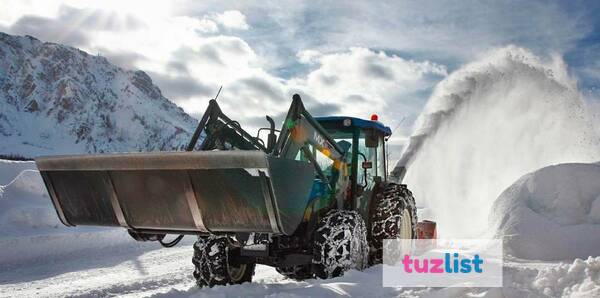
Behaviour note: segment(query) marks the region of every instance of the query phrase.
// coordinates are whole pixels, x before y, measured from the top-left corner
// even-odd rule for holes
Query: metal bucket
[[[306,162],[271,157],[261,151],[201,151],[197,152],[168,152],[39,157],[36,162],[59,217],[65,225],[120,226],[130,229],[172,233],[259,232],[291,235],[300,223],[307,205],[314,176],[314,169]]]

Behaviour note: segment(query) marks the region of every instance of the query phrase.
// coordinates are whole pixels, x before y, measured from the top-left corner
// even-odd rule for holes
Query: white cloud
[[[229,10],[214,16],[214,20],[226,28],[232,29],[243,30],[247,30],[251,27],[246,23],[246,16],[239,11],[235,10]]]
[[[114,57],[113,61],[145,70],[154,75],[165,95],[177,101],[187,112],[197,114],[205,109],[208,97],[221,85],[225,86],[220,98],[223,108],[235,118],[255,124],[266,114],[276,115],[286,112],[293,92],[303,93],[308,107],[317,111],[367,117],[373,112],[379,113],[383,121],[394,127],[404,116],[408,117],[399,130],[407,133],[435,83],[447,74],[445,64],[452,69],[491,47],[512,42],[526,46],[562,53],[590,30],[584,21],[564,13],[558,5],[532,1],[524,3],[412,3],[354,2],[344,3],[326,2],[316,6],[309,3],[283,0],[275,5],[266,5],[262,2],[218,1],[97,1],[53,0],[29,2],[4,0],[0,5],[0,27],[10,33],[29,34],[53,41],[75,45],[91,53]],[[38,17],[37,27],[31,21],[18,32],[11,32],[11,26],[26,17]],[[65,7],[76,8],[71,18],[65,18],[61,11]],[[140,26],[126,26],[134,19]],[[88,20],[84,30],[81,26],[81,20]]]
[[[445,67],[428,61],[417,61],[407,60],[395,55],[389,55],[382,51],[374,51],[369,49],[356,47],[344,52],[339,52],[317,56],[313,55],[307,55],[318,62],[318,67],[313,70],[304,78],[297,78],[290,81],[291,85],[324,102],[336,104],[343,108],[343,112],[349,115],[366,118],[373,113],[378,113],[389,125],[400,120],[402,116],[419,113],[422,98],[415,98],[415,93],[431,88],[440,78],[448,74]],[[306,53],[314,53],[305,50],[300,56],[307,57]]]
[[[251,129],[264,124],[264,115],[281,116],[288,110],[292,94],[300,93],[309,111],[316,115],[346,115],[367,118],[373,113],[377,113],[387,125],[395,127],[404,116],[417,117],[425,98],[419,98],[416,93],[431,88],[439,79],[447,74],[446,67],[427,61],[417,61],[407,60],[397,56],[364,48],[352,48],[346,51],[327,54],[312,55],[312,70],[305,75],[284,79],[276,77],[248,61],[227,66],[230,77],[221,78],[224,86],[219,101],[224,111]],[[182,103],[185,110],[200,113],[206,107],[193,99]],[[221,54],[226,53],[225,46],[220,45]],[[206,78],[216,85],[220,83],[210,78]],[[317,53],[311,50],[302,53]],[[251,52],[244,57],[251,57]],[[239,73],[231,70],[238,69]]]
[[[73,15],[70,19],[85,19],[99,11],[113,15],[113,21],[122,20],[125,14],[135,17],[141,26],[111,26],[112,31],[89,25],[85,31],[86,43],[78,46],[92,53],[98,53],[114,57],[116,61],[148,71],[167,97],[177,101],[187,112],[198,115],[206,108],[208,97],[223,84],[224,88],[219,100],[224,109],[234,118],[253,127],[261,124],[264,113],[279,117],[287,111],[293,92],[303,94],[306,105],[317,114],[343,114],[367,118],[372,113],[379,113],[391,126],[398,115],[417,114],[424,99],[416,99],[414,93],[430,88],[436,80],[430,78],[444,76],[446,72],[445,67],[426,61],[413,61],[380,51],[359,47],[323,52],[313,48],[307,48],[296,53],[298,61],[306,65],[307,72],[294,75],[288,78],[282,78],[265,69],[263,61],[270,60],[271,56],[259,56],[251,45],[242,37],[223,34],[218,28],[245,30],[250,28],[243,13],[236,10],[227,10],[221,13],[208,12],[202,15],[162,15],[155,13],[149,18],[130,9],[122,11],[109,8],[85,7],[71,10]],[[47,20],[65,26],[71,25],[58,13],[53,16],[46,16]],[[45,28],[36,28],[42,32]]]
[[[303,50],[298,52],[296,56],[297,56],[299,62],[305,64],[313,64],[317,62],[322,55],[319,51],[313,50]]]
[[[191,31],[197,30],[198,33],[214,33],[218,32],[218,26],[214,21],[207,18],[197,18],[185,16],[177,16],[179,17],[174,17],[170,19],[170,21],[174,27],[182,28],[184,30],[193,30]]]

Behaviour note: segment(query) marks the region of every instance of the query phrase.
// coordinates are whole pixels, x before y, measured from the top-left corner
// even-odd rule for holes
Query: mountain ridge
[[[105,57],[91,55],[79,49],[50,42],[43,42],[31,36],[15,36],[0,32],[0,139],[0,154],[15,154],[31,157],[50,154],[94,153],[136,151],[179,150],[183,148],[193,132],[197,121],[172,102],[165,98],[149,76],[141,70],[126,70],[110,63]]]

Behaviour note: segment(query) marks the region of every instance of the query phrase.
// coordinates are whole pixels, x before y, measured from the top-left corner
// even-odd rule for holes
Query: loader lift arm
[[[336,169],[339,170],[345,165],[345,159],[346,153],[332,138],[327,132],[312,116],[305,108],[299,94],[294,94],[292,103],[285,118],[277,143],[273,151],[273,154],[280,157],[290,159],[294,159],[300,150],[312,165],[313,164],[315,171],[321,180],[323,181],[330,192],[333,190],[333,186],[317,162],[316,158],[309,148],[308,145],[319,151],[332,160]],[[338,203],[340,209],[342,204],[341,199]]]
[[[277,143],[274,151],[275,155],[287,158],[293,159],[301,148],[307,143],[310,144],[330,158],[335,161],[340,161],[345,154],[345,152],[331,137],[327,132],[312,116],[305,108],[299,95],[294,93],[292,103],[286,117]]]
[[[209,105],[198,125],[185,151],[193,151],[203,131],[206,135],[198,150],[210,150],[215,149],[228,150],[227,144],[240,150],[260,150],[278,157],[294,159],[300,150],[314,166],[318,176],[329,185],[328,180],[316,161],[312,153],[306,145],[309,144],[335,162],[338,167],[342,164],[345,153],[326,131],[312,116],[305,108],[299,95],[294,93],[292,104],[289,109],[276,143],[273,142],[275,129],[271,118],[267,116],[270,125],[269,143],[265,146],[261,139],[252,136],[242,128],[237,121],[232,120],[222,112],[215,99],[209,101]]]
[[[259,150],[267,152],[268,150],[260,139],[254,137],[244,130],[243,130],[238,122],[231,119],[222,112],[215,99],[210,99],[208,107],[200,121],[191,139],[186,148],[186,151],[193,151],[203,131],[206,136],[198,149],[203,151],[208,150],[219,149],[223,150],[232,149],[227,147],[228,144],[233,147],[244,150]]]
[[[202,132],[206,133],[206,137],[200,145],[199,150],[225,149],[227,148],[216,148],[224,145],[222,141],[229,142],[237,148],[244,150],[260,150],[283,158],[294,159],[299,150],[308,142],[333,160],[340,160],[345,153],[326,131],[308,112],[305,108],[299,95],[294,93],[292,104],[289,109],[276,144],[265,146],[261,139],[253,137],[249,133],[242,129],[238,122],[231,119],[222,112],[215,99],[209,100],[209,105],[198,125],[185,151],[191,151],[195,149]],[[270,136],[276,131],[271,123]],[[272,119],[267,116],[267,120],[272,123]],[[232,131],[237,135],[231,135]],[[210,134],[206,132],[210,129]]]

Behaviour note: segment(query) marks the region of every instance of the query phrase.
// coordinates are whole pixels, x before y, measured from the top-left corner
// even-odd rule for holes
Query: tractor
[[[313,117],[306,110],[299,95],[295,94],[292,103],[280,129],[275,129],[275,121],[266,115],[269,127],[261,128],[254,137],[222,112],[216,100],[211,100],[185,151],[58,156],[38,157],[36,162],[59,218],[67,226],[87,225],[123,227],[137,241],[157,241],[165,247],[175,246],[185,235],[195,235],[193,262],[195,269],[193,275],[200,287],[250,282],[257,263],[272,266],[284,276],[295,280],[338,277],[350,269],[362,269],[382,262],[383,239],[417,238],[417,216],[414,198],[405,185],[389,182],[386,143],[392,132],[374,117],[370,120],[339,116]],[[164,240],[167,234],[179,235],[171,241]]]

